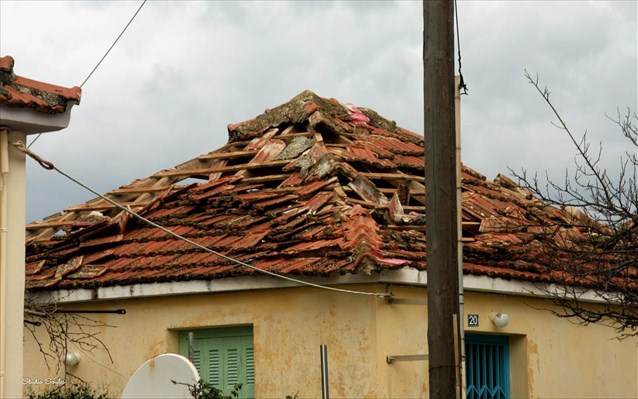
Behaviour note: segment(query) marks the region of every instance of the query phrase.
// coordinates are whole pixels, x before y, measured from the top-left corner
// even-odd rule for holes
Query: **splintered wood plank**
[[[395,188],[377,188],[378,190],[387,196],[391,196],[398,190]],[[352,188],[347,186],[343,186],[343,190],[346,192],[353,192],[353,190]]]
[[[250,160],[248,164],[253,165],[258,165],[263,166],[273,161],[282,150],[286,147],[286,143],[282,140],[278,139],[269,139],[264,142],[261,148],[255,156]],[[243,168],[235,173],[236,176],[242,176],[249,177],[253,175],[247,168]]]
[[[71,207],[64,210],[70,212],[84,211],[101,210],[107,210],[119,208],[117,206],[106,201],[101,204],[85,204]],[[118,202],[120,206],[126,207],[128,206],[137,208],[145,206],[151,203],[151,201],[144,201],[142,202],[124,202],[120,203]]]
[[[174,167],[174,169],[192,169],[204,167],[208,167],[210,164],[208,160],[204,160],[197,158],[195,158],[188,161],[182,163]]]
[[[412,211],[413,212],[424,213],[425,211],[425,206],[415,206],[403,205],[403,207],[404,211],[408,212]]]
[[[351,202],[355,204],[361,205],[368,208],[372,208],[375,209],[380,207],[378,203],[369,202],[369,201],[360,200],[353,198],[349,197],[348,196],[347,201]]]
[[[278,138],[285,139],[287,140],[291,138],[302,137],[314,137],[314,134],[310,132],[299,132],[295,133],[290,133],[284,136],[277,136]]]
[[[159,179],[152,177],[151,177],[132,183],[130,186],[114,190],[106,194],[107,197],[112,199],[121,204],[124,203],[139,203],[144,201],[151,202],[162,192],[170,191],[174,189],[175,185],[174,183],[177,179],[173,177],[164,177]],[[115,195],[119,197],[116,199],[111,197]]]
[[[261,136],[255,138],[250,141],[248,145],[246,145],[245,150],[254,150],[261,149],[265,143],[269,141],[279,130],[278,128],[271,128],[265,133]]]
[[[292,123],[291,125],[284,129],[280,134],[280,136],[285,136],[290,135],[295,127],[294,123],[293,125]]]
[[[388,201],[387,197],[368,179],[360,174],[352,181],[346,185],[349,187],[366,202],[374,203],[378,205],[387,203]]]
[[[37,241],[47,240],[61,229],[58,227],[45,227],[43,228],[34,230],[33,233],[28,233],[26,236],[28,241],[32,242]],[[41,222],[46,223],[51,223],[55,221],[62,223],[68,223],[74,221],[78,215],[74,213],[68,213],[64,214],[59,213],[47,217]]]
[[[347,188],[340,185],[336,185],[334,189],[334,190],[338,197],[343,198],[348,198],[348,197],[344,189]],[[352,189],[348,188],[351,192],[352,192]]]
[[[27,244],[29,243],[43,241],[50,239],[64,227],[75,227],[84,222],[80,219],[81,215],[79,212],[69,211],[63,214],[59,213],[49,216],[38,222],[34,222],[28,225],[26,231],[27,231],[26,238]],[[95,204],[97,199],[93,199],[90,204]],[[92,222],[90,225],[96,224]],[[85,210],[92,210],[90,209],[82,209]]]
[[[293,192],[297,192],[299,189],[299,187],[276,187],[278,188],[271,189],[267,189],[268,192],[280,193]]]
[[[166,190],[171,185],[165,185],[163,186],[138,187],[134,187],[126,188],[128,187],[120,188],[116,189],[109,192],[109,194],[135,194],[152,193]]]
[[[219,172],[234,172],[242,170],[282,166],[289,164],[291,160],[282,160],[280,161],[272,161],[264,163],[253,163],[255,164],[248,163],[230,166],[222,167],[204,168],[184,170],[171,170],[159,172],[152,176],[159,177],[178,176],[201,175],[207,175]]]
[[[215,167],[224,167],[228,164],[228,159],[218,159],[213,161]],[[213,173],[210,173],[208,177],[209,181],[212,181],[218,179],[222,176],[222,172],[217,172]]]
[[[273,175],[254,177],[244,177],[241,181],[241,182],[246,183],[257,183],[275,181],[282,181],[289,177],[291,175],[289,174],[279,174],[277,175]]]
[[[347,145],[349,144],[353,144],[353,141],[348,137],[352,137],[350,134],[346,133],[341,133],[337,136],[336,141],[339,143]]]
[[[39,222],[41,223],[36,222],[26,226],[26,230],[36,230],[48,228],[63,227],[67,226],[70,227],[84,227],[89,226],[94,224],[93,222],[83,221],[59,221],[55,222]]]
[[[393,230],[410,230],[425,231],[427,226],[423,225],[397,225],[391,224],[386,226],[386,228]],[[474,223],[472,222],[463,222],[463,227],[466,227],[466,223]],[[474,241],[473,237],[472,239],[468,239],[468,242]],[[464,240],[465,242],[465,238],[464,236]]]
[[[271,139],[266,142],[254,157],[248,164],[256,164],[263,165],[267,163],[272,162],[286,146],[286,144],[283,140],[275,139]]]
[[[396,180],[419,181],[423,181],[425,180],[423,176],[408,175],[404,174],[390,173],[380,173],[364,172],[360,172],[359,174],[366,177],[370,179],[381,179]]]
[[[203,160],[228,159],[232,159],[244,157],[252,157],[257,154],[258,150],[249,150],[247,151],[237,151],[222,153],[212,153],[199,156],[198,159]]]

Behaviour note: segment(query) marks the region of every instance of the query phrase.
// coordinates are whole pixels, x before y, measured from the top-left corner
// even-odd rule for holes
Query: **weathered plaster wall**
[[[612,329],[601,325],[579,326],[568,320],[559,318],[544,309],[551,308],[548,303],[531,298],[471,293],[466,293],[466,314],[474,313],[480,315],[480,327],[469,328],[465,319],[466,331],[479,332],[502,333],[510,335],[512,397],[549,398],[638,398],[637,380],[638,376],[637,354],[638,350],[636,338],[618,341]],[[489,320],[489,314],[493,311],[507,312],[510,316],[510,322],[505,328],[497,328]]]
[[[284,397],[298,393],[300,397],[321,397],[319,346],[326,343],[329,352],[331,393],[336,397],[348,397],[378,396],[374,357],[376,340],[375,317],[377,298],[339,294],[315,289],[283,289],[276,291],[261,291],[106,302],[99,304],[83,304],[87,308],[126,308],[127,315],[99,315],[100,320],[119,327],[104,329],[103,338],[114,360],[112,364],[105,353],[97,352],[87,355],[72,372],[85,380],[109,383],[111,392],[119,394],[127,381],[121,374],[129,377],[144,360],[168,351],[178,351],[177,333],[167,331],[190,328],[252,324],[254,328],[256,395],[260,397]],[[29,338],[25,348],[27,361],[25,376],[42,379],[51,375],[42,365],[36,349]]]
[[[267,398],[291,396],[321,397],[319,345],[328,344],[331,397],[425,397],[427,390],[427,361],[386,363],[387,355],[410,355],[427,353],[426,306],[391,304],[377,298],[336,293],[310,288],[283,289],[104,302],[99,304],[74,304],[73,308],[126,308],[127,315],[97,315],[100,320],[119,327],[105,329],[102,336],[114,360],[112,364],[104,350],[86,354],[72,373],[97,385],[108,384],[111,392],[118,395],[137,366],[149,358],[168,351],[177,351],[177,329],[253,324],[254,328],[256,397]],[[466,330],[511,334],[512,397],[637,397],[637,340],[615,341],[612,330],[601,326],[580,327],[534,308],[543,303],[528,298],[472,293],[466,293],[466,313],[480,314],[480,326]],[[31,337],[25,342],[25,376],[40,379],[57,377],[52,371],[47,371]],[[390,286],[397,297],[425,299],[427,293],[422,287]],[[510,325],[497,330],[487,318],[492,310],[505,311],[511,315]],[[357,290],[384,291],[385,286],[356,287]]]

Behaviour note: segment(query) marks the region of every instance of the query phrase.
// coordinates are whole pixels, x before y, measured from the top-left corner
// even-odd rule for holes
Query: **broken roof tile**
[[[118,203],[138,204],[145,217],[211,250],[275,273],[316,276],[334,273],[370,273],[406,267],[422,270],[426,269],[423,167],[423,138],[385,119],[369,109],[359,107],[359,121],[335,99],[324,99],[307,90],[288,102],[248,121],[228,126],[229,143],[219,149],[105,194]],[[134,219],[124,223],[128,216],[104,200],[94,200],[27,226],[27,289],[34,290],[99,287],[166,281],[205,280],[234,276],[257,275],[256,271],[192,245]],[[569,221],[575,216],[546,206],[502,175],[493,182],[463,164],[462,168],[464,255],[464,273],[527,281],[560,282],[562,277],[543,266],[536,237],[548,233],[538,227],[538,220]],[[89,211],[98,210],[105,217],[99,222],[84,222]],[[11,69],[8,59],[0,58],[1,73]],[[189,178],[202,179],[200,184],[179,184]],[[572,239],[572,232],[559,235],[562,240]],[[71,232],[63,236],[52,236],[59,230]]]
[[[14,73],[14,59],[10,56],[0,56],[0,103],[9,107],[24,108],[28,108],[45,113],[61,113],[65,112],[69,103],[80,103],[81,89],[77,87],[68,88],[38,81],[19,76]]]

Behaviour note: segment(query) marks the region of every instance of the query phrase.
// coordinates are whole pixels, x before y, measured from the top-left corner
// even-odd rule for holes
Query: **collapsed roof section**
[[[334,273],[370,273],[407,267],[425,270],[425,203],[423,137],[400,127],[371,110],[320,97],[307,90],[286,103],[248,121],[228,126],[229,142],[215,151],[109,192],[106,197],[183,236],[220,253],[274,273],[298,275],[328,275]],[[168,281],[201,280],[255,274],[253,270],[196,248],[136,219],[100,197],[27,225],[27,287],[32,290],[86,288]],[[467,273],[527,281],[560,282],[560,278],[543,266],[535,236],[539,220],[569,220],[569,216],[540,202],[501,174],[492,182],[466,166],[462,166],[464,266]]]

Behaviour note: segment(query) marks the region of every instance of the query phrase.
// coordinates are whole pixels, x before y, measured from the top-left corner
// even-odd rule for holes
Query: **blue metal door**
[[[466,334],[465,338],[466,362],[466,393],[467,399],[508,399],[510,394],[509,361],[509,352],[508,337],[504,336],[473,334]]]

